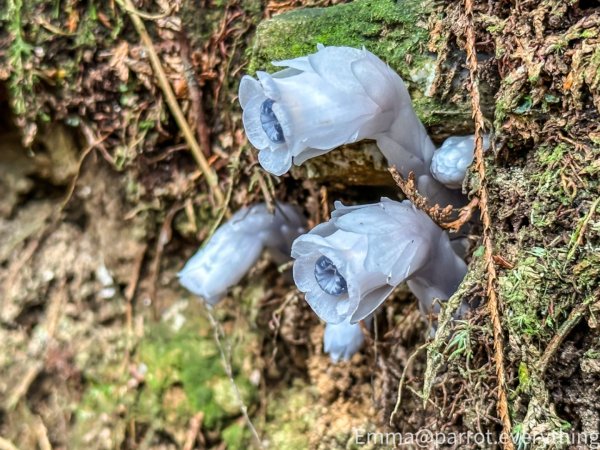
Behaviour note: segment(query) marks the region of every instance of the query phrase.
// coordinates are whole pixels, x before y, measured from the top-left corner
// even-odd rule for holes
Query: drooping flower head
[[[258,80],[248,76],[243,77],[239,90],[239,98],[243,111],[243,122],[249,140],[259,151],[259,161],[266,170],[276,175],[280,175],[288,171],[292,162],[298,165],[308,159],[325,153],[338,146],[371,137],[389,129],[401,106],[411,108],[409,95],[400,77],[382,61],[367,50],[347,47],[325,47],[319,44],[317,53],[306,56],[272,63],[287,68],[271,75],[264,72],[257,72]]]
[[[336,363],[342,360],[348,360],[356,353],[360,350],[364,342],[364,334],[359,323],[352,324],[348,319],[338,324],[326,323],[323,340],[324,351],[330,355],[332,362]],[[371,323],[371,316],[364,321],[365,325],[369,328]]]
[[[419,302],[424,315],[436,310],[433,304],[435,298],[446,300],[454,293],[466,272],[466,265],[452,249],[448,236],[424,212],[417,210],[409,201],[397,202],[383,197],[379,203],[360,206],[346,207],[337,201],[330,221],[314,228],[308,233],[297,238],[292,247],[292,256],[295,260],[293,270],[294,280],[299,290],[305,293],[307,302],[322,320],[335,324],[348,320],[353,323],[363,319],[375,311],[398,284],[406,280]]]
[[[219,301],[229,288],[237,284],[256,262],[265,247],[279,263],[289,259],[291,245],[294,239],[304,232],[305,220],[296,207],[288,204],[277,203],[274,214],[270,214],[264,202],[240,209],[226,223],[219,227],[206,244],[190,258],[178,275],[180,283],[191,292],[204,298],[207,303],[214,304]]]
[[[273,62],[274,66],[288,67],[271,75],[264,72],[257,72],[258,80],[246,75],[240,83],[239,98],[243,110],[243,122],[249,140],[259,151],[259,162],[265,170],[278,176],[288,171],[293,163],[299,165],[308,159],[324,154],[339,146],[367,139],[374,139],[390,166],[394,166],[406,178],[411,171],[416,175],[418,191],[434,204],[459,206],[465,203],[463,196],[438,181],[432,176],[430,169],[435,147],[413,109],[409,93],[401,77],[385,63],[367,50],[347,47],[325,47],[319,44],[317,53],[293,59]]]
[[[474,158],[475,135],[469,135],[467,136],[454,136],[447,138],[439,149],[434,152],[431,165],[431,172],[434,178],[447,187],[453,189],[461,188],[466,175],[466,171],[471,164]],[[490,140],[488,134],[483,137],[483,149],[486,150],[490,147]]]

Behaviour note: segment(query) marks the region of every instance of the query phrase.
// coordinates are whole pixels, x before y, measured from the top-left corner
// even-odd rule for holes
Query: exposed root
[[[488,309],[492,323],[494,343],[494,361],[496,370],[498,394],[497,412],[502,423],[503,431],[506,437],[511,437],[511,423],[508,408],[508,402],[506,390],[506,379],[504,365],[504,350],[500,312],[496,290],[497,275],[494,261],[491,222],[488,206],[488,193],[485,174],[485,164],[483,154],[483,140],[482,136],[484,125],[484,119],[481,109],[478,82],[478,65],[475,44],[473,5],[472,0],[465,0],[466,46],[467,59],[470,75],[470,88],[473,116],[475,124],[475,166],[479,176],[479,188],[478,193],[483,229],[484,262],[487,275],[487,281],[486,292]],[[509,438],[504,440],[503,448],[507,450],[514,450],[513,441]]]
[[[541,377],[545,372],[549,363],[567,336],[580,321],[587,310],[600,310],[600,300],[592,305],[589,304],[589,302],[585,302],[579,305],[573,310],[549,343],[538,363],[538,369]]]
[[[463,226],[470,221],[479,204],[479,199],[475,197],[465,206],[459,209],[454,209],[451,204],[443,207],[437,204],[431,206],[425,197],[418,193],[415,183],[415,176],[413,172],[410,172],[406,180],[397,170],[395,166],[388,169],[397,185],[408,199],[419,209],[429,215],[431,219],[439,225],[443,229],[451,231],[457,231]],[[458,215],[455,220],[451,220],[451,218],[456,211]]]
[[[389,421],[390,426],[393,426],[393,421],[400,407],[402,399],[402,391],[407,371],[411,364],[421,351],[427,348],[430,344],[430,342],[426,342],[417,348],[410,356],[407,361],[402,373],[400,380],[398,384],[397,399],[393,410],[390,416]]]

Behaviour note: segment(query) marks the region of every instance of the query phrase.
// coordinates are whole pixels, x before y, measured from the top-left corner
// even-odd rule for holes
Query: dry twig
[[[541,378],[545,372],[549,363],[564,340],[573,329],[579,322],[587,310],[593,310],[600,309],[600,300],[594,304],[591,305],[587,302],[581,304],[573,309],[566,320],[561,326],[556,334],[550,341],[538,363],[537,367]]]
[[[262,441],[248,413],[248,409],[244,402],[240,391],[234,378],[233,371],[230,361],[230,349],[226,352],[221,340],[221,336],[224,336],[224,332],[221,326],[212,313],[210,306],[206,305],[205,309],[213,330],[214,340],[219,350],[224,369],[232,386],[235,396],[247,425],[253,436],[259,449],[263,449]]]
[[[0,437],[0,450],[19,450],[12,442],[7,439]]]
[[[168,106],[187,143],[207,182],[212,193],[217,201],[218,205],[222,205],[224,201],[224,196],[218,183],[218,177],[211,167],[203,153],[178,103],[168,79],[165,73],[152,41],[147,31],[143,22],[137,13],[135,8],[130,0],[117,0],[118,2],[129,15],[134,26],[147,50],[150,62],[157,78],[158,83],[164,95]]]
[[[204,439],[200,431],[201,426],[204,418],[204,412],[198,412],[191,418],[189,427],[183,448],[183,450],[193,450],[195,442],[200,439],[201,443],[205,445]]]

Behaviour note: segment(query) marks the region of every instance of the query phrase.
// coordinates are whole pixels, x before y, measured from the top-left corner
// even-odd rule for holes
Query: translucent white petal
[[[222,226],[213,236],[208,243],[195,254],[186,264],[178,275],[180,283],[193,293],[207,299],[224,295],[228,288],[238,283],[249,269],[254,265],[262,250],[262,243],[248,234],[234,232],[230,226]]]
[[[275,79],[279,79],[286,78],[294,76],[296,76],[302,73],[302,71],[294,68],[287,68],[280,71],[276,72],[270,75]]]
[[[345,231],[345,230],[338,229],[336,232],[325,238],[325,240],[331,248],[339,249],[341,251],[345,251],[354,249],[358,244],[358,246],[366,244],[366,236],[359,234]]]
[[[243,112],[242,118],[247,137],[251,144],[258,149],[263,149],[268,147],[272,143],[264,131],[261,123],[260,110],[261,105],[266,99],[266,97],[257,96],[251,99],[247,104]]]
[[[308,304],[319,317],[326,322],[334,324],[339,323],[348,317],[349,313],[348,311],[351,307],[351,302],[347,295],[337,296],[331,296],[319,288],[307,292],[305,297]]]
[[[297,58],[277,61],[273,61],[272,65],[279,67],[287,67],[301,71],[305,72],[306,71],[313,71],[313,70],[308,60],[308,56],[303,56]]]
[[[276,203],[275,210],[272,214],[264,203],[260,203],[237,211],[231,218],[228,223],[235,232],[250,234],[256,239],[260,239],[266,247],[274,247],[289,255],[293,239],[301,234],[305,225],[305,220],[298,208],[292,205],[281,203]]]
[[[243,208],[234,213],[228,222],[233,231],[243,233],[255,235],[256,234],[270,226],[274,221],[274,215],[269,213],[264,203]]]
[[[392,109],[396,100],[396,91],[393,85],[385,75],[378,71],[370,58],[364,57],[351,62],[351,73],[367,94],[382,110]]]
[[[275,246],[285,255],[289,255],[291,241],[303,231],[304,220],[299,210],[291,205],[279,204],[275,214],[271,214],[264,203],[244,208],[235,213],[229,221],[221,226],[206,243],[185,265],[178,275],[181,284],[195,294],[203,297],[208,303],[213,303],[226,293],[227,289],[239,282],[260,256],[263,246]]]
[[[345,231],[363,234],[392,234],[398,231],[398,223],[378,204],[373,205],[368,205],[362,208],[358,208],[347,214],[332,219],[336,226]]]
[[[385,300],[389,296],[393,290],[395,286],[384,284],[370,291],[362,296],[356,308],[350,318],[352,324],[364,319],[375,311]]]
[[[422,124],[415,114],[410,103],[408,103],[399,109],[389,131],[386,133],[390,141],[395,143],[406,151],[424,162],[423,168],[417,174],[426,173],[429,169],[430,162],[435,148]],[[402,155],[395,156],[390,152],[385,154],[390,164],[400,167],[404,164],[402,160]]]
[[[436,286],[431,286],[426,278],[415,277],[406,283],[415,297],[419,300],[419,308],[422,314],[427,317],[431,314],[437,314],[440,309],[439,302],[434,305],[435,298],[436,299],[443,301],[448,299],[443,292]]]
[[[296,286],[300,291],[305,293],[308,292],[321,290],[314,275],[315,265],[316,261],[321,254],[315,252],[313,255],[300,257],[295,260],[293,267],[293,275]]]
[[[347,47],[325,47],[314,54],[308,55],[308,61],[313,70],[327,82],[332,86],[347,93],[363,95],[366,93],[363,87],[353,74],[351,67],[352,63],[363,56],[363,51],[358,49]]]
[[[322,149],[306,148],[301,151],[298,155],[293,157],[293,161],[295,165],[300,165],[309,159],[328,153],[332,149]]]
[[[281,97],[280,104],[288,116],[293,130],[293,137],[289,144],[295,147],[294,156],[308,147],[320,149],[326,149],[335,147],[347,142],[365,122],[372,120],[378,112],[378,107],[366,96],[351,96],[326,84],[319,76],[313,73],[304,73],[295,77],[278,80],[278,86],[281,91]]]
[[[429,258],[434,257],[432,254],[432,248],[434,244],[420,237],[407,243],[402,250],[396,254],[393,264],[390,268],[390,284],[397,285],[411,277],[415,273],[423,268],[427,263]]]
[[[242,78],[240,83],[239,90],[239,101],[243,110],[250,100],[255,97],[264,97],[263,91],[260,83],[257,80],[247,75]]]
[[[320,224],[311,229],[310,234],[318,236],[325,237],[329,236],[338,231],[337,227],[335,227],[333,223],[329,221]]]
[[[318,253],[320,248],[325,247],[329,245],[323,237],[315,233],[316,229],[327,224],[320,224],[308,233],[300,236],[295,240],[292,246],[292,258],[298,258]],[[314,256],[315,260],[318,257]]]
[[[273,100],[278,101],[280,97],[280,92],[276,82],[271,75],[265,72],[261,71],[257,71],[256,73],[262,87],[264,91],[264,95]]]
[[[281,149],[273,151],[269,148],[264,148],[259,152],[258,159],[262,167],[269,172],[277,176],[280,176],[289,171],[292,163],[292,155],[286,150],[281,150]]]
[[[417,155],[409,151],[404,147],[389,137],[389,134],[382,133],[376,136],[377,145],[387,160],[389,165],[395,166],[399,173],[406,177],[412,171],[417,177],[423,174],[426,174],[429,168],[421,155]]]
[[[349,360],[354,354],[360,350],[364,342],[364,336],[360,324],[352,324],[347,320],[337,324],[326,324],[323,340],[324,351],[329,354],[333,362],[336,363],[340,360]]]
[[[378,118],[377,113],[373,111],[365,114],[358,114],[361,103],[360,101],[354,105],[352,110],[346,109],[346,114],[344,114],[342,109],[336,107],[329,110],[327,114],[323,114],[322,120],[318,123],[306,121],[302,122],[303,127],[298,130],[298,134],[301,138],[303,132],[311,129],[314,125],[313,134],[308,133],[304,141],[304,145],[315,149],[328,150],[347,144],[353,143],[372,136],[379,131],[377,124]],[[365,112],[372,106],[370,102],[365,104],[365,108],[360,110]],[[329,123],[339,123],[339,127],[330,126]],[[358,112],[354,117],[350,116],[352,112]]]

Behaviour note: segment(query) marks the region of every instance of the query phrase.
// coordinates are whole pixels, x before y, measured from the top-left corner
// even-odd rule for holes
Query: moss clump
[[[178,442],[186,436],[179,431],[186,430],[192,417],[199,412],[203,413],[202,428],[214,432],[218,432],[231,448],[243,448],[249,437],[239,419],[241,415],[240,408],[229,379],[224,371],[220,353],[214,341],[211,327],[200,311],[194,310],[179,329],[174,329],[170,323],[162,322],[148,326],[133,358],[134,369],[143,377],[139,385],[131,386],[132,379],[129,373],[115,369],[121,376],[108,376],[94,380],[86,390],[78,411],[75,438],[78,442],[91,426],[103,417],[113,417],[124,414],[128,420],[119,423],[133,423],[137,426],[171,434],[172,438]],[[247,362],[253,352],[248,348],[254,346],[254,336],[246,327],[236,324],[236,343],[231,362],[235,381],[245,404],[250,407],[256,398],[256,387],[247,379],[253,366]],[[111,433],[115,442],[122,440],[125,432],[124,428]],[[220,318],[225,325],[226,319]]]
[[[430,10],[426,3],[418,0],[405,0],[399,3],[389,0],[360,0],[328,8],[303,9],[292,11],[260,24],[257,33],[258,37],[252,50],[251,72],[261,69],[275,69],[269,64],[273,60],[284,59],[301,56],[315,51],[317,44],[358,47],[364,46],[385,60],[405,77],[409,78],[410,72],[406,62],[407,56],[419,58],[421,62],[430,61],[429,57],[421,56],[422,51],[421,46],[428,41],[428,33],[425,25],[426,15]]]
[[[568,274],[563,271],[566,255],[565,250],[549,250],[542,248],[534,248],[520,257],[517,265],[499,278],[499,285],[505,305],[510,309],[505,318],[511,329],[517,332],[520,336],[541,339],[550,339],[555,332],[558,326],[567,316],[572,303],[570,296],[560,295],[565,288],[565,283],[568,279]]]
[[[302,450],[307,448],[311,432],[319,416],[319,411],[314,407],[318,400],[318,395],[315,387],[298,382],[293,387],[280,393],[277,397],[270,402],[267,414],[267,422],[265,428],[265,435],[273,448],[292,450]]]
[[[595,248],[598,237],[598,227],[592,219],[585,228],[585,236],[580,235],[585,219],[591,212],[600,185],[597,178],[598,169],[589,163],[597,159],[600,149],[590,149],[586,152],[579,152],[570,145],[563,142],[555,145],[540,145],[532,154],[524,169],[531,174],[523,191],[523,213],[527,215],[530,223],[519,229],[518,235],[523,242],[536,242],[530,247],[525,246],[511,257],[516,262],[515,267],[504,272],[499,279],[500,295],[508,308],[505,316],[510,332],[522,338],[540,339],[542,344],[547,343],[567,317],[572,308],[583,301],[591,300],[598,287],[599,277],[598,263],[600,258]],[[560,230],[572,230],[566,234]]]
[[[182,412],[200,411],[204,413],[203,424],[210,429],[221,428],[227,418],[239,416],[240,408],[232,391],[232,387],[223,369],[220,353],[214,342],[209,323],[200,319],[201,323],[191,322],[175,333],[166,325],[162,324],[151,329],[147,337],[141,344],[136,358],[147,367],[146,388],[142,394],[151,397],[161,404],[157,399],[163,397],[170,387],[181,384],[185,395],[185,401],[179,405]],[[252,401],[255,394],[254,389],[240,369],[241,360],[234,357],[233,366],[235,380],[246,404]],[[138,410],[140,416],[145,415],[146,410]]]

